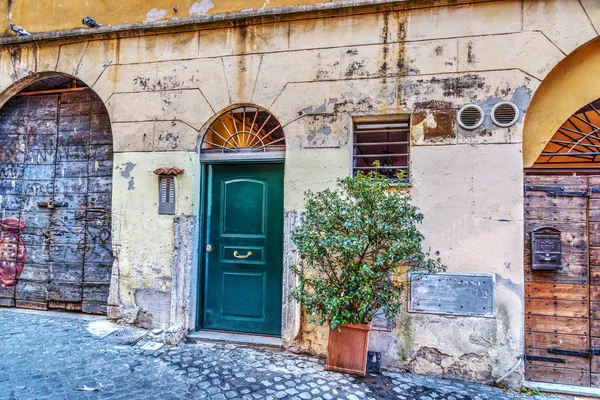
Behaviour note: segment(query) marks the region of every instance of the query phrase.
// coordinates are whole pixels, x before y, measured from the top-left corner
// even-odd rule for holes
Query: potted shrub
[[[359,172],[356,176],[338,180],[338,187],[334,190],[329,189],[316,193],[309,191],[305,194],[306,206],[301,225],[294,231],[292,238],[297,246],[302,263],[292,267],[298,278],[298,285],[292,296],[300,302],[310,321],[319,325],[328,323],[330,328],[326,369],[365,375],[370,325],[376,315],[383,314],[391,321],[395,321],[403,302],[403,292],[409,283],[405,276],[408,271],[421,271],[426,274],[445,270],[440,260],[432,258],[422,250],[421,244],[424,237],[417,227],[423,218],[417,207],[411,204],[411,196],[400,179],[397,187],[393,187],[390,178],[373,171],[367,174]]]

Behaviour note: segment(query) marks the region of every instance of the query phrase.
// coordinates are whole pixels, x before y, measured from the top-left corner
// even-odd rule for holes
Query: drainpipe
[[[524,357],[520,356],[516,364],[505,374],[496,380],[495,383],[498,384],[505,379],[516,370],[521,363],[523,358]]]

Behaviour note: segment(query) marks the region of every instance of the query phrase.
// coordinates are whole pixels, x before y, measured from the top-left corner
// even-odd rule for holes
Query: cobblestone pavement
[[[213,399],[217,400],[236,399],[342,399],[469,400],[507,400],[534,397],[510,393],[483,385],[394,373],[357,378],[342,374],[326,372],[322,359],[265,349],[257,349],[229,344],[206,343],[181,345],[176,347],[163,346],[157,350],[143,350],[152,346],[159,347],[158,336],[149,333],[134,345],[128,346],[111,343],[96,330],[91,329],[92,325],[112,325],[97,317],[76,317],[54,312],[42,313],[3,309],[0,313],[0,399]],[[536,396],[535,399],[558,399],[554,397]]]

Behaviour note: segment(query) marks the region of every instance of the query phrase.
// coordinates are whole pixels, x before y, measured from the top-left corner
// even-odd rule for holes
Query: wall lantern
[[[183,174],[184,170],[174,167],[162,167],[153,171],[158,177],[159,207],[158,214],[174,215],[176,210],[175,183],[176,176]]]
[[[532,270],[548,270],[555,271],[561,268],[562,253],[561,234],[559,230],[549,227],[541,227],[531,231],[532,266]]]

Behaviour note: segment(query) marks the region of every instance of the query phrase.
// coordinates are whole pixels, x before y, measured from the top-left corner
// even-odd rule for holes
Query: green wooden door
[[[281,332],[283,252],[283,164],[226,164],[222,165],[209,165],[207,178],[206,229],[204,248],[204,287],[202,329],[253,333],[279,336]]]

